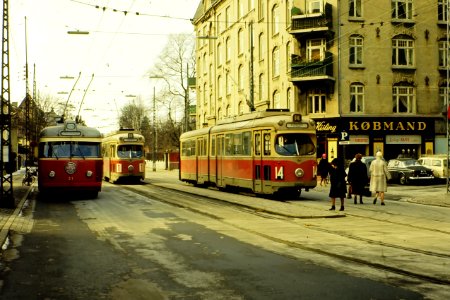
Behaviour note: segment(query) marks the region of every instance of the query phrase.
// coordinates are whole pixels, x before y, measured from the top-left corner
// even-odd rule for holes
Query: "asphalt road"
[[[34,201],[24,212],[24,217],[34,219],[34,225],[30,233],[12,233],[12,242],[9,248],[3,252],[1,270],[2,287],[0,293],[1,299],[423,299],[424,295],[406,288],[400,281],[377,280],[363,274],[329,266],[321,261],[316,261],[309,250],[298,248],[255,233],[256,228],[260,228],[270,236],[279,238],[288,232],[292,238],[298,230],[305,230],[304,224],[299,225],[232,205],[212,202],[201,196],[188,196],[175,191],[164,191],[151,185],[137,186],[140,190],[134,191],[118,185],[105,184],[97,200],[58,199]],[[320,247],[336,247],[332,239]],[[183,202],[193,204],[192,209],[186,208]],[[335,257],[335,263],[344,263]],[[176,204],[167,204],[167,199]],[[337,219],[326,219],[330,223]]]

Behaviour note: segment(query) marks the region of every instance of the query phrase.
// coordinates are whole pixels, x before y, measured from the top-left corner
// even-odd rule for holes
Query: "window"
[[[243,54],[244,50],[244,33],[242,29],[241,28],[238,32],[238,53],[239,55]]]
[[[238,14],[238,18],[237,18],[238,20],[244,16],[244,1],[246,0],[237,0]]]
[[[259,60],[264,60],[265,50],[264,35],[265,34],[261,33],[258,38],[258,45],[259,51],[258,56],[259,54]]]
[[[349,0],[349,17],[353,17],[358,18],[362,17],[362,0]]]
[[[287,42],[286,47],[286,51],[285,55],[286,59],[286,72],[289,72],[291,67],[291,43],[289,42]]]
[[[238,115],[242,115],[244,111],[244,106],[242,101],[240,101],[238,105]]]
[[[265,87],[264,74],[260,74],[259,77],[259,85],[258,87],[259,97],[262,102],[265,98]]]
[[[280,62],[279,51],[278,47],[275,47],[272,54],[272,65],[273,77],[278,77],[280,74]]]
[[[222,80],[221,76],[218,76],[217,81],[217,93],[219,98],[223,97],[222,96]]]
[[[230,24],[231,16],[231,10],[230,6],[228,6],[225,11],[225,28],[229,28]]]
[[[226,60],[228,63],[231,59],[231,39],[228,37],[226,40]]]
[[[280,93],[277,91],[276,90],[273,94],[273,108],[281,108],[280,97]]]
[[[238,69],[238,84],[239,90],[241,93],[244,89],[244,76],[243,67],[241,64]]]
[[[415,104],[414,87],[410,86],[406,86],[398,85],[393,87],[393,113],[413,113]]]
[[[291,23],[292,16],[291,15],[291,9],[294,7],[293,0],[287,0],[286,3],[286,7],[285,5],[286,10],[285,14],[286,22],[286,27],[290,27]]]
[[[276,5],[275,5],[272,10],[272,34],[275,35],[279,33],[279,26],[280,20],[279,11],[279,7]]]
[[[448,65],[447,61],[448,57],[448,50],[447,41],[442,41],[442,40],[438,42],[439,52],[438,56],[439,62],[439,67],[444,68],[446,68]]]
[[[447,0],[438,0],[438,21],[445,22],[446,22],[448,18],[447,13]]]
[[[448,89],[448,91],[446,86],[440,86],[439,89],[439,103],[441,104],[442,110],[443,113],[447,113],[447,105],[450,104],[450,89]],[[446,90],[447,92],[447,100],[446,97]]]
[[[412,9],[413,11],[412,4],[413,0],[392,0],[392,8],[391,6],[392,12],[392,17],[393,19],[406,20],[412,20],[412,14],[413,16]]]
[[[405,66],[410,67],[414,66],[414,40],[407,37],[401,38],[394,38],[392,41],[392,66]]]
[[[308,95],[308,113],[325,113],[326,111],[326,94],[324,93],[320,90],[312,90]]]
[[[216,23],[217,31],[219,34],[222,33],[223,29],[222,26],[222,14],[219,13],[217,16],[217,21]]]
[[[290,109],[291,105],[291,88],[288,88],[287,90],[286,99],[287,103],[287,107],[286,108]]]
[[[225,79],[226,81],[226,95],[231,95],[231,91],[232,87],[231,89],[232,84],[231,83],[231,79],[229,74],[227,71]]]
[[[258,15],[260,20],[263,19],[264,19],[265,15],[264,13],[265,9],[265,2],[264,0],[260,0],[259,2],[258,11]]]
[[[364,110],[364,86],[358,83],[354,83],[350,85],[350,112],[363,112]]]
[[[307,0],[307,14],[322,13],[323,11],[323,9],[322,0]]]
[[[222,55],[221,50],[222,46],[221,48],[221,43],[218,43],[217,48],[217,59],[219,67],[221,65],[223,61],[222,60]]]
[[[350,37],[349,46],[349,56],[350,54],[349,60],[349,64],[352,65],[362,65],[363,63],[363,38],[360,36],[352,36]]]
[[[308,62],[313,62],[320,61],[324,60],[325,57],[326,43],[324,39],[312,39],[307,41],[307,56]]]

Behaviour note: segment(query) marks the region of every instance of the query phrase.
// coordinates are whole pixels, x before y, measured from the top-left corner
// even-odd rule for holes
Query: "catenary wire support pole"
[[[29,174],[30,170],[30,163],[32,159],[31,146],[30,147],[31,135],[31,121],[30,123],[31,117],[30,118],[31,112],[30,108],[31,102],[31,97],[29,89],[29,79],[28,56],[27,32],[27,19],[25,16],[25,147],[26,151],[25,158],[25,174]]]
[[[450,22],[449,18],[450,6],[450,0],[447,0],[446,3],[446,32],[446,79],[445,98],[445,102],[447,110],[446,125],[446,135],[447,153],[447,157],[446,161],[447,161],[446,192],[448,195],[449,191],[449,176],[448,172],[449,166],[450,143],[449,138],[449,92],[450,82],[449,84],[450,76],[450,69],[449,71],[450,66],[449,62],[450,54],[449,44],[450,40],[449,33],[450,35]]]
[[[157,171],[156,170],[156,155],[157,139],[156,120],[156,100],[155,91],[156,89],[154,85],[153,90],[153,110],[152,114],[153,118],[152,122],[153,124],[153,145],[152,154],[153,172]]]
[[[3,11],[2,34],[2,63],[1,101],[0,126],[1,130],[0,159],[1,184],[0,189],[0,207],[15,208],[15,202],[13,194],[13,181],[12,168],[14,161],[13,161],[11,141],[11,113],[10,90],[9,48],[9,7],[8,0],[3,0]]]

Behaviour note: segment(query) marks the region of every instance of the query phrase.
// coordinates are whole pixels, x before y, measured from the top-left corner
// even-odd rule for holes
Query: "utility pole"
[[[184,132],[190,131],[189,130],[189,81],[189,65],[187,62],[186,67],[186,86],[187,86],[185,94],[185,115],[184,113],[185,121],[185,128]]]
[[[13,192],[13,168],[14,158],[12,154],[11,137],[11,113],[10,90],[9,48],[9,7],[8,0],[3,0],[2,46],[2,65],[1,98],[0,129],[1,127],[0,160],[0,174],[1,178],[0,183],[0,207],[13,208],[15,207],[15,202]]]

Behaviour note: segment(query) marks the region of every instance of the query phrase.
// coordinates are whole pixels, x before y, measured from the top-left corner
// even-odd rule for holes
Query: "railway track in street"
[[[285,214],[278,215],[276,211],[278,207],[285,206],[295,209],[309,208],[324,209],[323,204],[315,201],[296,201],[280,202],[250,197],[254,201],[265,201],[265,205],[273,207],[272,211],[240,205],[222,200],[223,195],[231,196],[224,192],[208,190],[206,197],[202,192],[206,189],[196,188],[181,188],[175,189],[151,184],[122,186],[125,189],[164,203],[181,207],[221,222],[227,227],[232,226],[235,230],[224,233],[240,240],[277,253],[327,266],[346,273],[388,283],[395,286],[401,286],[421,293],[431,299],[440,299],[450,294],[450,275],[447,268],[450,263],[449,247],[450,243],[450,217],[447,208],[416,206],[411,211],[411,203],[396,202],[389,205],[389,210],[380,211],[379,206],[368,205],[354,207],[341,218],[311,218],[305,219],[286,216]],[[233,194],[234,198],[248,197]],[[221,227],[214,230],[222,231]],[[405,205],[409,207],[406,212]]]

